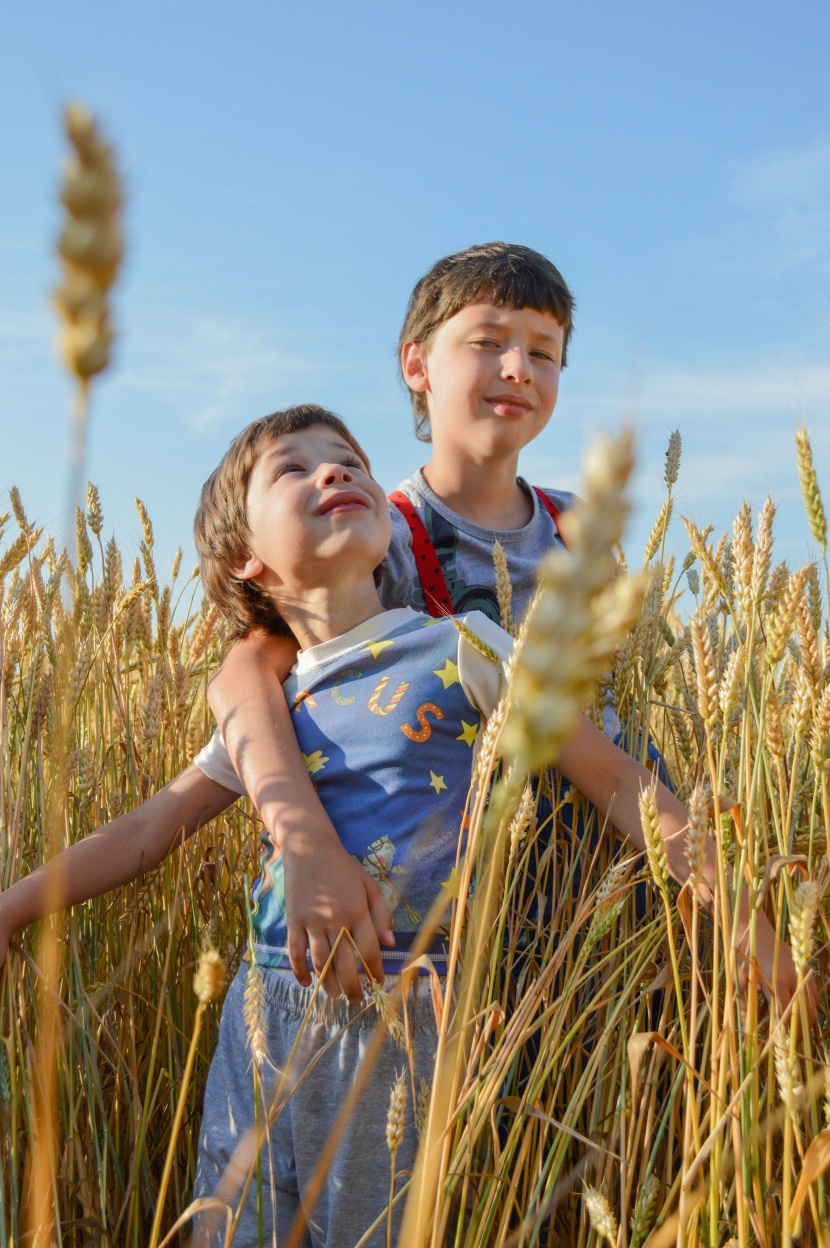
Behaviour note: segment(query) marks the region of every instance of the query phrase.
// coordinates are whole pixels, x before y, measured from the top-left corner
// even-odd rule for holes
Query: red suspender
[[[454,609],[436,551],[427,531],[415,508],[406,495],[398,490],[388,496],[404,517],[411,531],[413,552],[427,610],[431,616],[437,618],[454,614]]]
[[[558,534],[563,544],[567,549],[568,544],[562,532],[560,524],[560,517],[561,513],[548,496],[541,488],[533,486],[533,489],[543,507],[545,508],[553,521]]]
[[[435,618],[456,614],[433,543],[415,507],[404,493],[396,490],[388,496],[389,501],[395,505],[408,524],[412,537],[412,548],[427,610]],[[560,512],[544,491],[537,487],[532,487],[540,502],[551,517],[562,542],[566,544],[560,528]]]

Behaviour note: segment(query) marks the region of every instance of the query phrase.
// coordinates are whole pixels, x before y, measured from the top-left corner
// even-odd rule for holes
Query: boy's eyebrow
[[[496,320],[486,320],[478,323],[477,328],[482,329],[487,329],[504,330],[504,323]],[[538,340],[555,344],[559,342],[555,335],[534,331],[532,336]]]
[[[272,441],[260,457],[260,462],[276,457],[284,456],[289,457],[302,453],[302,446],[287,447],[280,444],[280,441]],[[335,450],[360,457],[352,446],[335,435],[332,446]]]

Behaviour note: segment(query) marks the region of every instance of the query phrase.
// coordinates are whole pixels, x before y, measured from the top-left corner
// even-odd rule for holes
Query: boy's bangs
[[[512,307],[518,310],[527,308],[552,315],[563,328],[570,324],[570,308],[555,289],[537,273],[526,269],[501,271],[480,284],[464,298],[460,302],[459,310],[470,303],[489,302],[498,307]]]

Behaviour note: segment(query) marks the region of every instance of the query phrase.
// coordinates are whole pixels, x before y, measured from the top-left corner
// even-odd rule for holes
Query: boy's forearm
[[[90,834],[18,882],[0,896],[0,921],[7,936],[46,915],[101,895],[142,875],[159,864],[174,845],[178,833],[188,836],[234,801],[236,796],[191,766],[146,803]]]
[[[685,807],[649,770],[611,743],[587,721],[582,720],[576,737],[562,752],[559,762],[564,774],[576,784],[578,788],[639,851],[646,850],[639,809],[639,794],[647,787],[654,786],[660,825],[669,872],[679,885],[688,881],[690,870],[685,851],[689,816]],[[712,838],[707,836],[704,851],[701,898],[708,905],[715,890],[718,880],[717,848]],[[744,926],[749,921],[749,905],[746,890],[742,890],[739,918]]]
[[[614,745],[587,720],[581,719],[576,735],[561,753],[557,766],[638,850],[643,851],[645,847],[639,808],[639,797],[643,789],[654,785],[661,831],[669,870],[675,882],[682,884],[689,878],[689,866],[685,851],[688,812],[679,800],[642,765]],[[705,853],[703,879],[709,890],[717,884],[717,857],[714,842],[708,837]]]
[[[302,759],[282,685],[296,658],[296,643],[287,638],[253,634],[236,645],[209,686],[209,702],[233,764],[277,846],[284,852],[298,839],[312,841],[317,838],[339,845],[337,834],[322,805]]]
[[[209,686],[208,699],[234,766],[283,858],[289,959],[300,984],[310,983],[307,950],[315,971],[322,976],[326,992],[335,997],[343,990],[355,1003],[363,999],[352,945],[339,937],[347,929],[372,979],[384,981],[379,939],[393,946],[392,917],[378,885],[345,850],[311,782],[300,751],[282,684],[296,658],[296,650],[283,639],[257,634],[236,645]]]

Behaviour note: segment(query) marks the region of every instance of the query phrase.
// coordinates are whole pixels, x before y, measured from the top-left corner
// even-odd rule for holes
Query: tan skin
[[[409,342],[402,347],[402,373],[410,388],[426,397],[432,432],[432,455],[423,470],[429,485],[450,508],[477,524],[497,529],[522,528],[530,519],[528,499],[516,482],[519,452],[548,422],[557,398],[563,333],[553,316],[530,309],[495,309],[487,303],[470,306],[441,326],[428,344]],[[389,944],[387,918],[371,895],[373,882],[344,851],[304,769],[281,687],[294,661],[293,651],[282,639],[255,634],[236,645],[209,687],[209,701],[235,765],[265,822],[283,848],[288,908],[293,914],[290,941],[292,967],[300,983],[309,982],[305,948],[319,973],[342,927],[351,933],[367,964],[378,965],[380,941]],[[578,756],[573,763],[559,759],[560,767],[600,808],[613,807],[613,822],[622,831],[623,807],[633,814],[640,785],[651,781],[650,773],[643,773],[613,800],[609,791],[594,792],[597,772],[581,776]],[[675,879],[684,882],[688,870],[680,839],[687,817],[675,801],[674,829],[667,832],[668,865]],[[790,949],[781,945],[775,992],[782,1009],[795,991],[796,979]],[[772,981],[774,934],[761,914],[757,937],[762,972]],[[343,958],[335,971],[342,990],[355,1001],[352,961]],[[816,995],[813,983],[807,985],[808,1017],[815,1018]],[[633,844],[643,847],[638,816],[629,834]],[[713,844],[707,848],[707,877],[713,882]],[[325,987],[332,996],[339,990],[329,975]],[[603,751],[608,744],[603,737],[595,749]]]

